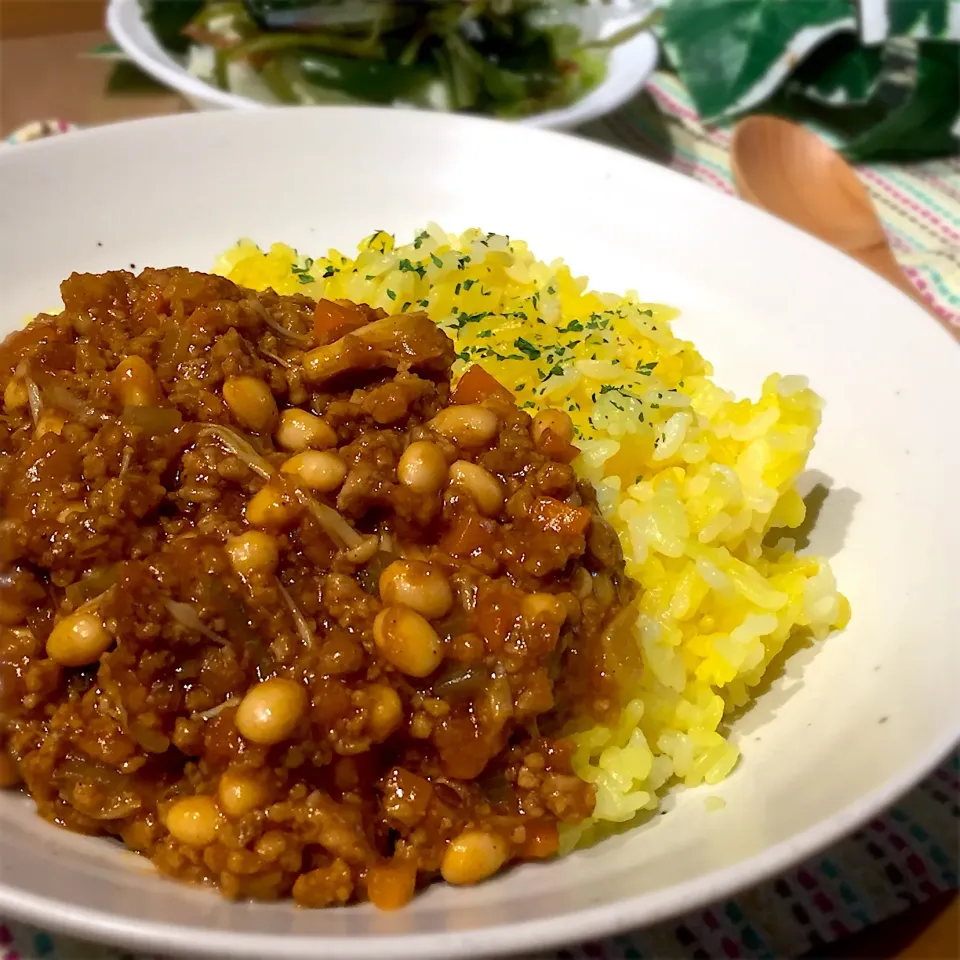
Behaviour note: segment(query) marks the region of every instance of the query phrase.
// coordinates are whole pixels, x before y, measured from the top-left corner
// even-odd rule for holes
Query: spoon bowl
[[[843,251],[905,292],[928,311],[932,310],[903,272],[892,253],[887,236],[868,192],[853,168],[830,146],[804,127],[773,116],[753,116],[740,121],[734,131],[731,147],[731,164],[737,190],[742,198]]]

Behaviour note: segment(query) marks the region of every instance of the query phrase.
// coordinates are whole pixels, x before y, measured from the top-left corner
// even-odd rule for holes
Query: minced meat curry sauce
[[[62,284],[63,313],[39,317],[0,345],[0,465],[0,786],[26,789],[43,817],[70,830],[116,837],[171,876],[218,886],[230,898],[292,898],[311,908],[368,899],[382,908],[399,907],[432,878],[472,885],[513,862],[546,858],[557,852],[559,827],[591,815],[594,789],[573,774],[564,730],[617,710],[618,624],[630,619],[635,590],[624,577],[617,538],[596,512],[591,490],[574,477],[571,422],[557,410],[530,417],[492,377],[473,367],[451,391],[452,342],[423,313],[388,316],[362,305],[252,292],[220,277],[176,269],[72,276]]]

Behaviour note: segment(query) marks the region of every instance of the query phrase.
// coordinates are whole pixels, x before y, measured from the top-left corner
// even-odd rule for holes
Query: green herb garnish
[[[519,337],[515,340],[513,345],[525,355],[528,359],[533,360],[539,359],[541,352],[535,345],[521,337]]]
[[[400,260],[398,265],[398,269],[403,272],[416,272],[420,278],[423,278],[426,272],[425,266],[424,268],[422,264],[413,265],[409,259],[405,258]]]

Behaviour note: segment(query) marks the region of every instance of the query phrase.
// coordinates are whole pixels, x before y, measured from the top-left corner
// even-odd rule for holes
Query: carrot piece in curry
[[[317,302],[314,312],[314,333],[318,341],[322,343],[329,343],[367,324],[371,319],[364,310],[353,304],[346,304],[326,299],[322,299]]]
[[[515,399],[512,393],[478,364],[473,364],[462,376],[455,387],[451,400],[455,404],[475,404],[487,399],[494,398],[500,399],[511,404],[515,404]]]
[[[533,516],[536,522],[545,529],[557,533],[563,533],[577,536],[585,533],[591,522],[591,512],[588,508],[573,506],[550,497],[540,497],[536,502]]]

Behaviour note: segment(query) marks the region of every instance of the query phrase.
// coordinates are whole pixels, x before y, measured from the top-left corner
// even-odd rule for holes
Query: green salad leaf
[[[205,0],[141,0],[144,18],[151,28],[162,46],[174,53],[182,53],[186,51],[190,42],[184,31],[188,24],[203,10]]]
[[[313,50],[301,52],[299,62],[304,79],[315,86],[341,91],[354,98],[380,104],[384,104],[418,95],[431,80],[431,71],[417,65],[403,65],[391,61],[350,58]]]
[[[588,50],[578,28],[532,16],[554,5],[542,0],[254,0],[143,0],[159,40],[171,51],[182,52],[191,44],[214,49],[213,80],[226,88],[255,72],[280,102],[311,103],[345,99],[377,103],[400,101],[516,117],[573,102],[603,78],[605,57],[599,50]],[[168,12],[161,26],[155,16],[160,8]],[[173,16],[168,6],[189,3]],[[572,5],[584,0],[562,0]]]

